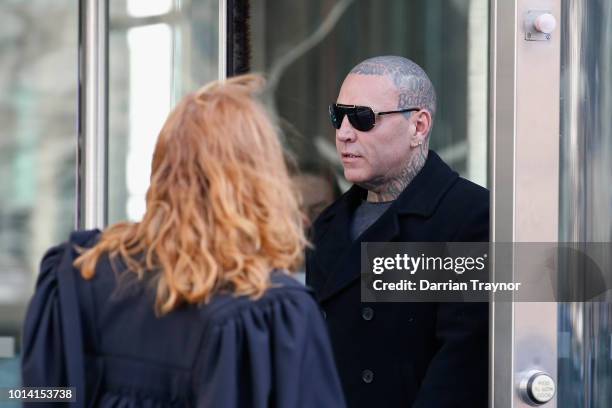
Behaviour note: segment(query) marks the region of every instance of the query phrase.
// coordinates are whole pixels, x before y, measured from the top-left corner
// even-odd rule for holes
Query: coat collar
[[[312,282],[319,302],[325,300],[343,289],[360,276],[361,242],[391,242],[399,236],[399,216],[412,215],[427,218],[433,214],[443,196],[459,176],[445,164],[435,152],[430,150],[425,165],[387,211],[367,230],[355,241],[350,240],[350,226],[352,215],[357,207],[367,196],[367,190],[355,185],[321,216],[316,225],[320,232],[316,242],[314,257],[318,271]]]

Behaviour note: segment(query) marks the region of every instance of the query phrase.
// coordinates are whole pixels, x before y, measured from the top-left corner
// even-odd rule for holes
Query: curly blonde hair
[[[272,269],[292,270],[301,264],[305,240],[298,200],[293,192],[276,129],[255,95],[263,86],[264,80],[260,75],[248,74],[209,84],[184,98],[169,116],[160,133],[153,156],[151,181],[146,198],[146,212],[141,222],[123,222],[107,227],[94,247],[83,252],[74,263],[85,279],[91,279],[101,256],[107,253],[111,259],[120,256],[127,268],[141,279],[148,273],[158,272],[155,308],[159,315],[166,314],[185,302],[191,304],[206,302],[219,290],[227,289],[236,295],[261,296],[269,286],[269,276]]]

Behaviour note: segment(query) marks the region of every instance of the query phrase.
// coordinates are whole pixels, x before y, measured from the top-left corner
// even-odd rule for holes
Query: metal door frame
[[[559,29],[553,33],[549,41],[526,41],[524,22],[527,10],[550,11],[560,21],[561,0],[491,0],[490,105],[490,123],[491,237],[493,242],[558,242],[559,202],[559,138],[560,38]],[[557,303],[500,303],[490,302],[490,384],[489,407],[529,407],[519,393],[519,383],[530,369],[538,369],[549,373],[557,384]],[[543,406],[556,407],[556,396]],[[503,273],[494,267],[493,274]]]
[[[82,229],[103,228],[107,223],[107,210],[108,188],[107,182],[108,152],[108,37],[109,5],[108,0],[79,0],[78,69],[78,110],[77,121],[78,125],[76,195],[76,210],[75,228]]]

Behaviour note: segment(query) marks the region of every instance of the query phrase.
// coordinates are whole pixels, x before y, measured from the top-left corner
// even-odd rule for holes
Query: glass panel
[[[428,73],[436,87],[439,109],[431,137],[431,147],[464,176],[482,185],[486,185],[488,38],[488,2],[483,0],[448,1],[440,0],[329,1],[319,0],[304,2],[252,2],[251,11],[252,70],[267,72],[271,89],[270,105],[278,113],[288,146],[295,155],[301,167],[317,166],[322,163],[338,170],[342,166],[335,156],[334,133],[327,116],[327,106],[336,99],[343,78],[354,65],[370,56],[394,54],[405,56],[420,64]]]
[[[218,77],[218,0],[199,0],[187,1],[165,0],[125,0],[110,2],[109,69],[109,224],[125,219],[139,220],[144,212],[146,191],[149,185],[150,163],[154,146],[160,129],[172,107],[183,95]]]
[[[560,240],[580,242],[612,242],[612,230],[612,109],[612,1],[599,1],[562,0],[562,44],[561,122],[562,142]],[[609,407],[612,394],[612,304],[608,302],[584,302],[559,304],[559,407],[568,407],[600,408]],[[606,282],[609,288],[612,282]]]
[[[19,381],[19,333],[27,302],[32,293],[40,261],[45,249],[66,239],[74,225],[75,213],[75,193],[77,78],[78,11],[72,0],[42,1],[13,1],[0,1],[0,42],[2,46],[0,65],[0,178],[0,318],[0,387],[17,385]]]
[[[342,165],[335,152],[335,133],[328,119],[327,106],[336,100],[341,83],[351,68],[364,59],[378,55],[400,55],[412,59],[425,69],[436,87],[439,107],[432,133],[430,147],[465,177],[483,186],[487,186],[487,134],[489,2],[485,0],[375,0],[316,0],[284,2],[251,2],[249,29],[251,46],[251,71],[266,72],[269,80],[267,103],[278,116],[288,150],[305,176],[298,180],[309,216],[313,219],[341,191],[349,187],[342,174]]]

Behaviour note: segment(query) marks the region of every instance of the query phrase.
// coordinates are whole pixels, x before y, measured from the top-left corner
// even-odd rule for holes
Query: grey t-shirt
[[[356,210],[351,223],[351,239],[354,240],[362,234],[366,230],[377,221],[380,216],[390,207],[393,201],[385,202],[373,202],[363,201]]]

